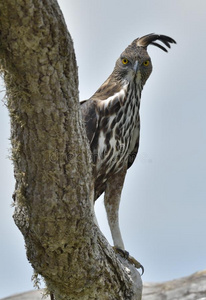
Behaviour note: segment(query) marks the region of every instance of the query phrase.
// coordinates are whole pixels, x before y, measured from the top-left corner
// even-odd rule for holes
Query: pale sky
[[[206,87],[205,72],[206,62],[205,58],[206,38],[206,0],[146,0],[142,1],[134,0],[121,1],[113,0],[59,0],[69,30],[73,38],[79,69],[79,87],[81,100],[89,98],[111,73],[116,60],[123,50],[136,38],[152,32],[172,36],[177,42],[167,54],[154,46],[147,49],[153,61],[153,72],[142,92],[141,113],[141,136],[139,154],[133,166],[128,172],[123,192],[120,210],[120,224],[126,249],[144,265],[145,271],[142,281],[163,281],[186,276],[206,268],[206,157]],[[7,108],[1,103],[0,108],[0,157],[1,161],[0,180],[1,207],[0,212],[0,235],[1,239],[0,256],[0,298],[33,289],[31,281],[32,269],[26,258],[23,238],[12,219],[13,210],[11,206],[14,187],[13,171],[11,162],[8,158],[10,145],[9,140],[10,130]],[[108,239],[112,243],[104,211],[103,200],[99,199],[96,206],[97,216],[101,229]]]

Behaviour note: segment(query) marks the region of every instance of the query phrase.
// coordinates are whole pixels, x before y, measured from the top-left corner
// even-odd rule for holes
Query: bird
[[[145,84],[152,72],[152,62],[146,48],[150,45],[155,46],[166,52],[176,41],[170,37],[165,35],[151,33],[136,39],[123,51],[117,60],[113,71],[109,77],[89,99],[80,102],[81,113],[92,155],[94,186],[94,203],[103,192],[104,194],[104,203],[115,250],[121,254],[123,253],[137,268],[141,268],[144,273],[143,266],[131,256],[125,249],[119,226],[119,208],[122,190],[127,171],[133,164],[138,152],[140,135],[140,103],[142,90]]]

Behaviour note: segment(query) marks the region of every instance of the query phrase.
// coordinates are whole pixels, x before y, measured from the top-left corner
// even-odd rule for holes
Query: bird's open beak
[[[135,61],[135,63],[133,67],[133,69],[135,72],[136,73],[138,69],[139,64],[138,61]]]

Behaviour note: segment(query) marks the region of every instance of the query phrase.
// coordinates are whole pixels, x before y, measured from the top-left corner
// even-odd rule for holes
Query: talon
[[[115,252],[119,254],[124,258],[128,260],[129,262],[135,266],[135,268],[140,269],[141,269],[141,277],[144,273],[144,268],[134,257],[130,256],[128,251],[122,249],[115,246],[113,248]]]
[[[140,275],[141,277],[144,273],[144,267],[140,264],[141,273]]]
[[[144,268],[141,263],[138,262],[134,257],[130,256],[129,255],[128,261],[134,265],[136,267],[134,268],[141,269],[141,277],[144,273]]]

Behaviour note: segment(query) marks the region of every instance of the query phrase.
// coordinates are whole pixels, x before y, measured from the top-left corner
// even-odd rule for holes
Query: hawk
[[[81,108],[82,116],[86,129],[86,133],[89,140],[92,154],[93,164],[94,186],[94,202],[104,192],[104,200],[108,221],[113,239],[114,247],[126,253],[119,226],[119,221],[118,214],[121,194],[127,169],[131,167],[136,157],[139,148],[140,126],[140,117],[139,113],[141,94],[144,86],[152,71],[152,64],[151,59],[147,52],[148,45],[154,45],[167,52],[166,47],[170,48],[170,43],[177,43],[171,38],[165,35],[149,34],[139,38],[135,39],[124,51],[117,60],[113,72],[94,94],[90,99],[81,102]],[[156,41],[163,42],[160,44]]]

